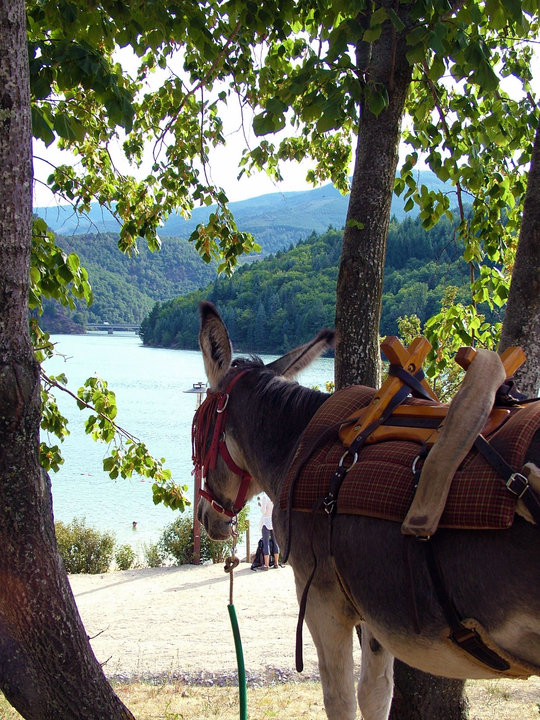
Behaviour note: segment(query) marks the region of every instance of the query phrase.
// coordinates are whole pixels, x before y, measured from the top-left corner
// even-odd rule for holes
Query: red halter
[[[200,489],[199,494],[211,503],[212,509],[233,519],[246,504],[246,498],[251,476],[248,472],[238,467],[232,458],[226,445],[224,432],[226,415],[230,392],[236,383],[248,370],[244,370],[235,375],[224,392],[214,392],[208,391],[206,398],[197,410],[194,417],[192,428],[192,439],[193,461],[196,471],[200,471],[202,479],[206,479],[207,471],[215,468],[219,454],[228,466],[241,480],[239,491],[233,505],[232,511],[225,508],[208,489]],[[210,444],[209,441],[213,417],[217,415]]]

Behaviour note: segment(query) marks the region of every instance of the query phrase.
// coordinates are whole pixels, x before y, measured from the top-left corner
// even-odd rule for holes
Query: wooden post
[[[196,468],[194,475],[194,490],[193,513],[193,553],[192,564],[200,564],[200,543],[201,525],[197,515],[197,510],[199,494],[199,491],[201,487],[201,473],[199,468]]]
[[[202,480],[200,470],[196,468],[194,474],[193,516],[193,551],[192,564],[200,564],[200,546],[201,526],[197,516],[197,508]],[[200,382],[193,385],[193,387],[185,391],[187,393],[197,393],[197,398],[196,409],[201,405],[206,389],[206,383]]]
[[[250,563],[250,522],[248,519],[247,523],[246,536],[246,562]]]

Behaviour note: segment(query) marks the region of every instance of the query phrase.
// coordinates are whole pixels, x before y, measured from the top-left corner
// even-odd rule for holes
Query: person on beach
[[[269,570],[270,548],[270,541],[273,546],[274,568],[279,569],[279,547],[273,532],[272,518],[273,504],[267,495],[264,493],[258,497],[258,504],[261,509],[261,514],[260,527],[262,535],[264,564],[261,568],[263,570]]]

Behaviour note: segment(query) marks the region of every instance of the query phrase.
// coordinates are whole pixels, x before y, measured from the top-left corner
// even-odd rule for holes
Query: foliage
[[[191,514],[183,514],[165,528],[157,544],[162,558],[174,559],[178,565],[193,563],[193,518]],[[233,540],[222,542],[211,540],[202,526],[201,528],[200,545],[200,558],[202,562],[210,560],[214,563],[223,562],[226,556],[232,553],[233,547]],[[238,539],[241,540],[247,529],[248,523],[247,517],[248,513],[247,505],[239,514],[237,530],[239,534]]]
[[[440,180],[453,182],[460,213],[456,236],[470,270],[468,297],[436,313],[429,329],[437,337],[467,336],[474,343],[494,342],[479,302],[494,314],[505,303],[525,188],[524,169],[529,159],[538,112],[530,88],[530,39],[538,35],[538,0],[451,2],[378,2],[338,3],[270,1],[259,5],[217,0],[194,4],[135,0],[128,5],[109,0],[89,4],[80,0],[28,0],[27,15],[34,136],[49,146],[54,142],[78,156],[78,166],[65,164],[52,170],[48,185],[84,213],[95,199],[121,220],[119,248],[134,255],[139,236],[154,250],[161,245],[156,229],[172,210],[188,216],[195,205],[215,206],[206,222],[199,225],[189,238],[204,261],[217,260],[219,270],[230,275],[240,256],[257,248],[251,235],[238,230],[223,189],[212,184],[207,161],[212,148],[225,143],[222,117],[233,101],[254,112],[253,129],[260,141],[245,150],[240,173],[262,169],[279,180],[283,160],[313,160],[307,177],[314,183],[329,179],[343,192],[347,191],[351,149],[360,118],[367,112],[379,117],[389,103],[388,90],[370,59],[387,37],[405,36],[413,79],[407,99],[403,135],[411,150],[395,186],[409,208],[417,203],[424,228],[431,228],[450,212],[451,198],[442,191],[430,191],[417,181],[416,166],[421,153]],[[38,315],[46,298],[57,298],[66,306],[92,297],[87,275],[75,253],[62,254],[41,225],[35,225],[30,302]],[[145,448],[127,438],[127,450],[114,449],[108,459],[109,471],[124,476],[149,465],[158,478],[155,496],[182,507],[181,490],[163,478],[161,464],[149,459]],[[259,320],[269,313],[283,321],[283,342],[302,328],[288,326],[279,309],[259,302],[256,288],[246,291],[247,311],[230,319],[261,334]],[[430,286],[423,277],[404,290],[394,314],[428,312]],[[145,341],[163,344],[183,344],[174,323],[164,322],[154,339],[146,325]],[[33,321],[33,333],[39,361],[52,349],[48,339]],[[324,303],[316,301],[305,309],[305,324],[327,316]],[[57,445],[43,450],[44,465],[53,469],[62,462]],[[111,146],[121,143],[128,171],[118,170]],[[521,90],[511,98],[500,78],[515,77]],[[47,399],[49,432],[63,423]],[[107,441],[108,425],[97,420],[91,433]],[[329,268],[321,280],[325,296],[334,282]],[[245,342],[256,349],[264,338],[247,336]],[[472,214],[465,215],[464,197],[472,204]],[[119,57],[135,69],[121,68]],[[150,315],[160,324],[159,308]]]
[[[261,169],[280,179],[282,161],[313,159],[307,177],[315,183],[330,178],[339,189],[347,191],[352,142],[364,106],[378,116],[389,101],[384,86],[363,62],[388,33],[406,34],[413,81],[407,103],[404,136],[413,151],[397,185],[408,201],[419,204],[426,224],[433,225],[449,208],[449,199],[441,193],[429,193],[417,184],[413,170],[419,152],[427,152],[429,166],[437,175],[456,184],[457,192],[471,194],[476,213],[461,229],[476,262],[481,245],[502,251],[513,236],[513,226],[523,187],[520,172],[528,157],[534,108],[530,93],[530,47],[524,40],[535,37],[538,20],[538,2],[437,2],[358,3],[268,2],[261,6],[210,0],[185,8],[182,3],[133,1],[127,7],[109,0],[90,6],[81,0],[32,0],[27,3],[34,132],[46,145],[56,141],[81,157],[80,168],[64,165],[51,172],[50,187],[75,203],[78,211],[88,210],[93,197],[122,220],[120,247],[135,250],[137,236],[145,238],[152,249],[158,247],[157,226],[173,210],[187,215],[195,205],[217,205],[210,217],[193,232],[192,239],[203,259],[221,255],[221,267],[229,273],[239,256],[254,246],[251,237],[237,230],[222,189],[213,185],[206,165],[212,148],[224,144],[223,117],[234,102],[253,112],[253,129],[260,142],[245,150],[240,173]],[[110,145],[121,136],[130,172],[120,172],[111,157]],[[498,79],[512,75],[523,85],[523,95],[517,100],[510,99]],[[493,231],[502,211],[512,217],[506,236],[497,239]],[[143,178],[135,179],[136,168],[141,167]]]
[[[436,343],[434,350],[435,360],[425,362],[424,368],[429,382],[439,401],[444,402],[449,402],[458,390],[464,375],[464,371],[454,360],[455,354],[460,345],[456,347],[454,343],[447,343],[442,344]],[[420,319],[415,315],[398,318],[398,324],[399,336],[407,347],[414,338],[426,332],[422,327]],[[444,371],[437,366],[442,365],[441,360],[445,357]],[[448,290],[455,291],[455,287]]]
[[[163,554],[158,545],[158,543],[152,543],[143,545],[143,549],[146,566],[151,568],[160,567],[164,564],[164,559]]]
[[[170,470],[164,467],[165,458],[157,459],[149,454],[146,444],[115,423],[113,419],[117,416],[116,396],[108,387],[107,382],[95,376],[87,379],[83,386],[79,388],[76,394],[67,388],[67,378],[63,375],[49,377],[42,371],[43,395],[46,411],[43,416],[44,428],[63,440],[68,433],[66,420],[61,416],[55,403],[50,400],[52,387],[69,394],[75,399],[80,410],[90,410],[85,425],[85,431],[93,440],[107,443],[110,453],[103,458],[103,468],[112,479],[132,477],[134,473],[142,477],[147,477],[153,480],[152,487],[154,502],[162,502],[173,509],[184,509],[186,502],[185,492],[186,486],[179,486],[173,482]],[[41,462],[46,469],[56,469],[63,462],[57,446],[50,446],[43,440],[41,446]]]
[[[342,238],[342,231],[330,230],[322,236],[314,235],[287,251],[238,269],[232,278],[218,279],[203,290],[156,306],[142,324],[141,333],[145,344],[190,348],[197,348],[198,323],[197,304],[200,299],[209,299],[217,304],[225,320],[236,348],[258,352],[277,353],[288,350],[293,344],[309,340],[322,326],[333,326],[335,311],[335,289]],[[381,326],[381,335],[397,335],[399,318],[416,314],[423,323],[440,311],[449,283],[456,286],[456,300],[467,297],[468,279],[467,265],[459,258],[459,247],[453,241],[453,226],[445,219],[430,231],[423,230],[421,219],[392,222],[389,234]],[[485,307],[491,321],[497,317]]]
[[[40,442],[41,465],[47,470],[57,471],[63,460],[59,446],[50,442],[50,436],[54,435],[62,442],[69,432],[67,420],[60,412],[53,393],[53,388],[71,395],[80,409],[92,411],[85,422],[85,430],[94,440],[106,443],[110,449],[110,454],[103,459],[103,467],[113,479],[118,477],[129,478],[135,473],[153,479],[153,494],[174,509],[183,509],[185,502],[184,491],[186,486],[178,486],[172,480],[170,471],[163,467],[164,460],[155,459],[149,454],[146,445],[114,422],[117,412],[115,393],[108,388],[106,381],[96,377],[88,378],[83,385],[75,392],[67,387],[68,380],[64,374],[49,378],[41,369],[42,387],[42,412],[41,427],[47,434],[47,439]],[[36,353],[36,359],[40,362],[53,355],[54,349],[49,336],[40,326],[39,317],[43,311],[45,299],[53,300],[70,309],[75,309],[77,298],[91,304],[92,294],[87,272],[81,265],[78,256],[73,253],[67,254],[57,245],[53,234],[47,230],[45,223],[39,218],[34,220],[31,258],[29,307],[34,314],[30,320],[30,333]]]
[[[128,257],[117,251],[118,234],[105,233],[97,235],[86,234],[70,237],[56,236],[56,244],[66,253],[78,255],[81,264],[87,271],[92,283],[93,301],[90,306],[77,298],[73,312],[81,324],[107,321],[111,322],[138,323],[149,313],[155,301],[174,297],[179,294],[184,294],[196,289],[215,278],[217,265],[204,263],[191,245],[185,240],[178,238],[169,238],[159,253],[152,253],[144,246],[136,256]],[[42,326],[51,332],[55,332],[50,310],[41,321]]]
[[[330,227],[341,228],[345,222],[350,194],[343,195],[330,182],[319,187],[298,191],[274,192],[253,198],[232,202],[230,206],[239,227],[253,234],[261,248],[258,257],[274,254],[307,237],[312,231],[323,233]],[[79,256],[84,267],[88,267],[86,252],[94,247],[98,238],[116,238],[106,251],[114,267],[122,256],[117,253],[117,236],[119,226],[116,220],[111,221],[98,204],[94,203],[87,217],[82,219],[69,205],[34,208],[34,212],[47,221],[49,227],[58,237],[59,243],[66,249],[64,242],[73,243],[69,250]],[[160,231],[162,247],[159,253],[149,253],[142,244],[138,249],[142,262],[146,265],[145,255],[156,266],[167,265],[160,260],[163,254],[168,255],[169,244],[180,242],[179,247],[171,251],[171,255],[181,256],[186,255],[186,261],[191,265],[191,257],[199,260],[198,267],[211,270],[199,257],[191,243],[176,238],[187,238],[200,222],[205,222],[214,207],[196,207],[188,220],[175,213],[169,216]],[[430,170],[419,170],[415,175],[416,181],[426,186],[430,191],[445,193],[453,198],[453,187],[450,182],[442,183]],[[394,194],[392,198],[391,212],[400,222],[419,213],[417,206],[406,213],[404,207],[406,200]],[[95,279],[89,268],[89,272],[95,286]]]
[[[127,570],[131,568],[135,564],[136,558],[136,554],[132,547],[128,544],[124,544],[119,547],[115,550],[114,557],[116,566],[120,570]]]
[[[115,540],[113,535],[106,532],[102,533],[95,529],[87,526],[84,518],[79,519],[75,518],[68,525],[59,521],[55,522],[55,529],[58,549],[67,573],[73,574],[78,573],[87,573],[94,574],[107,572],[110,566],[113,555]]]
[[[34,135],[48,145],[56,141],[81,157],[80,169],[67,164],[53,169],[49,182],[52,189],[74,203],[78,211],[87,211],[95,198],[121,220],[120,246],[124,251],[137,252],[137,237],[143,237],[153,251],[160,246],[156,228],[172,209],[188,214],[195,203],[218,205],[212,216],[191,235],[200,256],[208,260],[221,254],[225,271],[230,269],[238,256],[254,248],[253,238],[237,229],[222,189],[214,187],[199,169],[211,147],[223,142],[221,119],[216,111],[217,102],[196,91],[210,88],[227,58],[225,50],[234,37],[237,20],[228,20],[223,10],[213,4],[189,5],[189,9],[160,0],[150,4],[136,0],[128,6],[109,0],[96,4],[73,0],[57,3],[50,0],[30,0],[27,9]],[[117,170],[109,147],[122,133],[124,154],[133,168],[142,165],[145,145],[149,141],[155,143],[150,172],[141,180]],[[186,75],[160,72],[184,45],[183,59]],[[117,60],[117,50],[127,47],[132,51],[123,55],[138,65],[134,75],[124,71]],[[150,90],[147,80],[151,74],[162,73],[157,90]],[[190,74],[194,85],[188,87]]]

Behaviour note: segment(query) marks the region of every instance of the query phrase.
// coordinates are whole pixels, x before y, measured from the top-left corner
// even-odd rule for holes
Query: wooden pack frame
[[[398,405],[392,412],[391,417],[372,431],[366,440],[367,444],[390,440],[406,440],[431,445],[436,442],[438,431],[447,416],[449,405],[440,403],[425,378],[421,377],[419,381],[427,393],[433,400],[433,404],[409,405]],[[359,409],[343,422],[339,432],[340,438],[345,447],[349,447],[359,435],[380,418],[397,393],[405,386],[405,381],[395,375],[389,375],[366,408]],[[412,375],[418,375],[423,363],[432,346],[427,339],[421,336],[414,339],[407,349],[396,336],[389,336],[381,343],[381,350],[392,365],[400,367]],[[525,354],[521,348],[512,346],[506,349],[500,357],[508,380],[516,371],[525,361]],[[492,410],[482,430],[482,435],[490,435],[507,417],[511,410],[497,407]],[[461,347],[454,360],[466,371],[477,353],[472,347]]]

